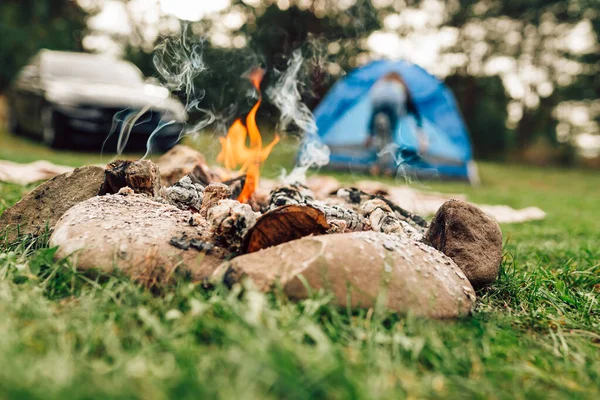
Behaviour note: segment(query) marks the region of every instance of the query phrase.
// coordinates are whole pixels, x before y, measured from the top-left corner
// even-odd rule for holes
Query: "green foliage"
[[[55,50],[82,50],[81,43],[85,26],[85,13],[74,0],[1,0],[0,9],[0,93],[6,89],[15,73],[39,50],[43,48]]]
[[[452,90],[457,100],[464,119],[469,129],[475,159],[502,159],[509,148],[511,136],[506,126],[508,99],[501,81],[499,77],[488,77],[476,78],[472,76],[464,76],[456,74],[447,78],[446,83]]]

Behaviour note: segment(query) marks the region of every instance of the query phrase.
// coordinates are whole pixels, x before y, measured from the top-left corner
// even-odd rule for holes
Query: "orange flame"
[[[260,90],[260,83],[266,71],[259,68],[252,71],[249,77],[252,84],[259,93],[259,98],[246,117],[246,126],[242,123],[241,119],[237,119],[230,128],[225,138],[219,138],[222,148],[217,160],[223,163],[226,168],[233,169],[240,165],[239,174],[246,174],[246,180],[238,201],[245,203],[248,201],[258,186],[261,165],[266,160],[272,149],[279,142],[279,137],[277,134],[272,142],[264,148],[262,146],[262,138],[256,123],[255,117],[262,100],[262,96]],[[247,145],[247,137],[249,137],[249,148]]]

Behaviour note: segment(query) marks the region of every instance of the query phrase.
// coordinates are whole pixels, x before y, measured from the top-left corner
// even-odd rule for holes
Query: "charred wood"
[[[132,189],[135,193],[144,194],[154,197],[159,196],[160,188],[161,184],[158,166],[151,161],[147,160],[138,160],[134,161],[128,160],[118,160],[108,164],[105,170],[105,179],[102,187],[100,191],[100,195],[118,193],[121,188],[128,187]]]
[[[230,197],[233,199],[237,199],[241,193],[245,184],[246,180],[246,175],[240,175],[240,176],[221,182],[226,185],[230,188],[231,192],[231,193]]]
[[[183,250],[187,250],[192,248],[201,252],[208,254],[215,248],[214,244],[209,242],[204,241],[194,238],[189,238],[186,234],[176,237],[171,238],[169,243],[173,246]]]
[[[410,212],[395,204],[390,200],[380,195],[372,195],[356,188],[349,188],[347,189],[342,189],[338,190],[337,195],[352,204],[360,204],[366,200],[380,199],[388,205],[397,215],[397,217],[407,222],[411,225],[420,227],[421,228],[428,228],[428,222],[419,216]]]
[[[293,184],[279,187],[271,192],[271,201],[269,209],[273,210],[278,207],[285,205],[304,205],[312,207],[322,212],[328,222],[335,231],[355,231],[370,230],[368,221],[356,212],[350,209],[334,205],[330,206],[314,199],[312,194],[308,188],[298,184]]]
[[[245,253],[249,253],[311,235],[319,235],[327,233],[330,228],[325,216],[322,212],[310,206],[289,204],[271,210],[259,217],[254,225],[249,231],[245,238],[243,249]]]

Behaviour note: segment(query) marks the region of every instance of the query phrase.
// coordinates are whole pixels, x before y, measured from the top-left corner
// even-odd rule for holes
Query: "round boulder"
[[[257,289],[268,292],[278,281],[287,296],[293,299],[303,299],[310,296],[305,283],[312,289],[324,289],[332,292],[336,305],[366,308],[373,307],[379,300],[392,311],[436,318],[453,318],[469,313],[475,298],[474,290],[464,274],[451,259],[429,246],[406,237],[402,237],[369,231],[306,237],[235,258],[224,264],[214,273],[214,279],[220,279],[229,285],[249,278]]]
[[[210,247],[210,251],[200,251],[186,243],[207,243],[212,239],[204,235],[208,228],[203,220],[194,219],[195,226],[190,225],[191,213],[166,204],[159,203],[143,195],[133,194],[115,194],[95,197],[80,203],[68,210],[56,224],[50,239],[50,246],[60,246],[55,256],[59,259],[70,255],[77,268],[84,271],[93,270],[105,274],[118,270],[149,287],[157,283],[166,283],[175,274],[182,274],[197,282],[209,276],[220,263],[227,252],[220,247]]]
[[[448,256],[461,268],[475,289],[481,287],[494,281],[497,277],[502,258],[502,232],[497,222],[490,216],[474,205],[461,200],[452,199],[444,203],[437,212],[425,236],[424,241]]]

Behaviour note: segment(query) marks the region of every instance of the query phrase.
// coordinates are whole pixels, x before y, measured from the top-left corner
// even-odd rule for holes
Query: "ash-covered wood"
[[[318,202],[314,202],[309,204],[322,212],[330,224],[339,225],[343,223],[345,227],[344,231],[348,232],[351,231],[360,231],[371,230],[368,221],[361,215],[350,209],[335,205],[333,206],[329,206]]]
[[[404,232],[400,221],[390,207],[385,202],[380,199],[371,199],[373,200],[368,200],[362,204],[361,209],[364,216],[369,220],[372,230],[388,234],[396,234]]]
[[[428,222],[419,216],[410,212],[395,204],[390,200],[380,195],[372,195],[356,188],[344,188],[337,191],[337,196],[342,198],[352,204],[362,204],[363,202],[368,200],[379,199],[386,203],[390,209],[394,211],[397,215],[397,217],[407,222],[412,225],[415,225],[422,228],[428,228]]]
[[[299,184],[293,184],[289,185],[279,186],[270,193],[270,210],[280,206],[291,205],[306,204],[314,201],[314,197],[311,191],[306,187]]]
[[[163,198],[170,204],[174,205],[180,209],[185,210],[190,210],[199,211],[201,208],[204,196],[204,187],[199,183],[193,183],[193,182],[190,176],[185,176],[172,186],[162,190]]]
[[[284,205],[304,205],[312,207],[322,212],[328,223],[336,232],[370,230],[369,225],[367,220],[352,209],[347,208],[335,205],[331,206],[323,203],[314,199],[309,189],[299,184],[294,184],[279,187],[271,192],[271,196],[270,209],[272,210]]]
[[[204,196],[201,207],[201,215],[206,217],[211,208],[215,206],[221,200],[230,199],[232,194],[231,189],[226,184],[220,183],[212,183],[204,188]]]
[[[108,164],[105,170],[105,179],[100,194],[117,194],[122,187],[130,187],[135,193],[144,194],[154,197],[159,196],[161,183],[159,170],[157,165],[148,160],[138,160],[134,161],[128,160],[118,160]]]
[[[262,215],[256,222],[245,237],[243,249],[245,253],[251,253],[269,247],[294,240],[305,236],[326,234],[330,227],[325,216],[322,212],[308,205],[299,205],[289,204],[274,209]]]
[[[360,206],[359,212],[367,219],[372,230],[392,235],[401,236],[407,236],[412,239],[417,241],[421,241],[425,232],[423,228],[415,224],[411,225],[404,219],[399,217],[398,213],[396,213],[385,199],[376,197],[366,201]]]
[[[243,204],[235,200],[227,199],[221,201],[207,210],[207,219],[212,233],[217,241],[225,247],[232,251],[238,251],[242,248],[244,239],[248,232],[255,224],[258,216],[248,204]]]

